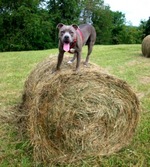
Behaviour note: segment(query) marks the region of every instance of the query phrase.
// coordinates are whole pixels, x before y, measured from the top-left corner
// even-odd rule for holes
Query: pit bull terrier
[[[83,24],[78,27],[77,25],[65,25],[61,23],[60,22],[57,26],[57,27],[59,30],[59,50],[58,59],[57,63],[56,70],[60,70],[60,67],[63,59],[64,53],[65,52],[74,53],[74,57],[67,63],[72,63],[77,57],[76,70],[77,72],[79,69],[81,57],[82,48],[84,45],[88,45],[88,51],[86,59],[84,64],[87,65],[89,60],[89,55],[91,54],[93,46],[95,42],[96,38],[96,33],[95,28],[91,25],[87,24]]]

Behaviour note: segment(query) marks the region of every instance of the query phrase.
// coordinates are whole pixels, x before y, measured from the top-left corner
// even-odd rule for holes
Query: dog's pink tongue
[[[64,43],[63,48],[64,51],[68,52],[70,49],[70,43]]]

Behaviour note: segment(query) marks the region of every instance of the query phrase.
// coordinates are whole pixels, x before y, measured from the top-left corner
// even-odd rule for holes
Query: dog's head
[[[57,27],[59,30],[59,39],[63,45],[63,49],[64,51],[68,51],[70,50],[71,42],[72,44],[75,40],[76,42],[76,31],[78,28],[78,26],[76,25],[65,25],[61,23],[60,22],[57,26]]]

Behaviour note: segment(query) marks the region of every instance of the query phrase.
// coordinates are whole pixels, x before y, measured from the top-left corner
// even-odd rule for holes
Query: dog
[[[79,69],[81,58],[82,47],[85,45],[88,45],[88,51],[86,59],[84,64],[87,65],[88,65],[89,57],[91,53],[96,40],[96,33],[95,28],[91,25],[87,24],[83,24],[79,26],[72,24],[74,25],[65,25],[61,23],[60,22],[57,26],[58,30],[59,28],[59,33],[58,38],[59,36],[59,42],[58,46],[59,50],[58,59],[56,69],[56,71],[59,70],[63,59],[64,53],[65,52],[73,53],[74,54],[73,58],[67,63],[72,63],[77,57],[76,69],[74,70],[78,71]]]

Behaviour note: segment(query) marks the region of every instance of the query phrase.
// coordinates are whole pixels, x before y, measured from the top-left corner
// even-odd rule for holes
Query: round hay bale
[[[108,155],[118,151],[129,143],[132,138],[136,128],[139,116],[139,102],[135,94],[127,83],[108,74],[102,69],[96,65],[91,64],[86,68],[82,63],[80,71],[77,75],[73,70],[76,66],[65,63],[71,58],[65,58],[60,71],[52,74],[51,71],[55,67],[57,59],[53,57],[47,59],[43,62],[37,65],[37,66],[31,73],[25,83],[22,106],[23,111],[29,114],[26,120],[27,129],[30,139],[33,145],[33,149],[35,162],[40,162],[48,164],[62,163],[69,163],[91,156],[95,156]]]
[[[142,42],[142,52],[145,57],[149,58],[150,56],[150,35],[149,35],[145,37]]]

